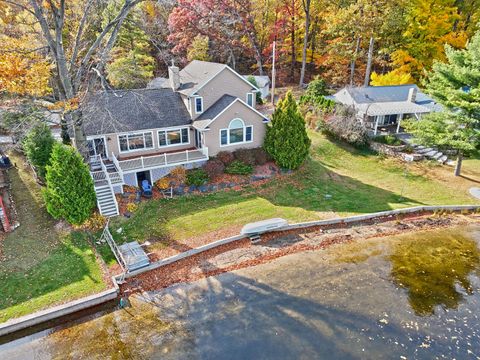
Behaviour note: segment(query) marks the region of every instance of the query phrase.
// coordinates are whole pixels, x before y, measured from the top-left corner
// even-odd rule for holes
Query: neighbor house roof
[[[409,92],[411,88],[415,88],[417,92],[417,97],[420,92],[418,87],[414,84],[406,84],[408,85],[384,86],[378,86],[358,87],[346,88],[350,95],[357,104],[363,103],[380,102],[392,102],[407,101]],[[427,95],[421,94],[425,98]]]
[[[382,102],[366,104],[365,103],[357,105],[356,108],[361,113],[366,113],[370,116],[377,116],[393,114],[413,114],[428,113],[433,111],[425,106],[424,106],[408,101],[401,101],[399,102]]]
[[[413,84],[406,85],[386,86],[350,87],[344,88],[328,98],[348,106],[352,106],[362,113],[367,113],[372,116],[402,113],[425,113],[441,110],[441,106],[437,104],[427,95],[421,92],[417,86]],[[409,93],[412,88],[416,90],[415,101],[409,101]]]
[[[82,112],[85,131],[87,136],[94,135],[133,131],[167,127],[187,125],[191,123],[191,118],[181,98],[181,94],[176,93],[171,89],[158,89],[118,90],[103,91],[93,94],[82,106]]]

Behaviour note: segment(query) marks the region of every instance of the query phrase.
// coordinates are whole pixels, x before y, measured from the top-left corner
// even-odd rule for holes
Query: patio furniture
[[[148,180],[143,180],[142,183],[142,188],[143,196],[148,198],[152,196],[153,195],[152,191],[152,187],[149,183]]]

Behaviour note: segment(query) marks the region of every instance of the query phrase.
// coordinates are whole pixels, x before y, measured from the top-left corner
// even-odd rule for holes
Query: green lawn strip
[[[142,242],[149,240],[156,241],[154,247],[166,246],[170,240],[181,240],[219,230],[226,227],[238,227],[249,222],[275,217],[283,217],[292,222],[308,221],[341,215],[346,216],[354,214],[368,213],[427,204],[458,204],[474,202],[464,189],[459,189],[457,181],[466,181],[454,179],[453,175],[448,174],[448,182],[437,181],[432,175],[440,171],[445,172],[446,168],[426,162],[419,164],[408,164],[378,155],[369,150],[358,150],[326,138],[319,133],[309,132],[313,142],[311,157],[301,169],[286,177],[275,179],[260,187],[248,187],[240,191],[219,192],[206,195],[190,195],[167,200],[154,200],[142,202],[137,211],[130,219],[119,218],[113,221],[112,226],[114,238],[120,242],[136,240]],[[465,171],[472,171],[474,177],[480,178],[480,168],[474,168],[478,159],[466,160]],[[115,232],[121,226],[122,234]]]
[[[18,214],[19,227],[12,232],[6,235],[2,243],[4,257],[0,262],[0,323],[14,317],[24,315],[66,301],[74,299],[103,290],[106,286],[102,278],[102,272],[85,234],[76,232],[70,235],[63,231],[56,228],[56,223],[46,211],[42,200],[41,189],[34,180],[22,157],[17,154],[10,154],[13,163],[17,163],[17,168],[9,169],[9,176],[12,188],[12,193]]]
[[[74,232],[63,239],[60,244],[52,251],[47,258],[25,271],[5,272],[0,273],[0,321],[3,322],[9,319],[27,314],[57,304],[102,291],[107,287],[102,278],[102,272],[98,264],[94,253],[88,242],[86,234]]]

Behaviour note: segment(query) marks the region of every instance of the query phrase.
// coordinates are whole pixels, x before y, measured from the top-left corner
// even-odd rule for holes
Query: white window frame
[[[181,127],[177,128],[167,128],[159,130],[157,130],[157,138],[158,148],[160,149],[185,145],[191,144],[190,143],[190,128],[188,127]],[[182,131],[183,129],[187,129],[188,138],[188,142],[183,142],[176,144],[168,144],[168,140],[167,136],[165,137],[167,142],[167,145],[161,145],[160,143],[159,134],[160,132],[164,132],[165,134],[170,131],[180,131],[180,137],[182,141]]]
[[[253,108],[254,104],[254,99],[255,101],[254,94],[253,92],[250,92],[246,94],[246,101],[247,105]],[[252,99],[252,104],[250,105],[248,100],[249,98],[250,95]]]
[[[93,141],[96,139],[100,139],[100,138],[104,139],[104,143],[106,155],[107,160],[109,157],[109,153],[108,149],[107,138],[105,135],[100,135],[102,136],[89,136],[86,138],[87,142],[89,141]],[[87,151],[88,149],[88,144],[87,146]],[[96,153],[96,150],[95,151]]]
[[[155,144],[153,135],[153,131],[134,131],[136,132],[122,133],[117,135],[117,140],[119,153],[125,154],[126,153],[138,152],[143,151],[150,150],[155,148]],[[143,135],[144,145],[146,145],[145,137],[146,136],[144,135],[149,133],[151,135],[152,139],[152,146],[150,147],[145,147],[141,149],[135,149],[131,150],[129,146],[128,137],[128,136],[137,134],[141,134]],[[122,136],[126,136],[127,138],[127,145],[129,149],[127,150],[122,150],[120,144],[120,137]]]
[[[246,125],[244,121],[240,118],[235,118],[230,121],[230,122],[228,127],[219,130],[219,141],[220,147],[225,147],[244,144],[251,143],[253,142],[254,138],[254,131],[253,125]],[[231,123],[236,120],[240,120],[243,124],[243,141],[241,142],[230,143],[230,127]],[[227,144],[222,144],[222,131],[227,131]],[[251,128],[251,140],[247,141],[246,140],[246,130],[247,128]]]
[[[195,114],[199,114],[203,113],[204,106],[203,101],[203,97],[199,96],[195,96],[197,97],[194,97],[194,104]],[[200,99],[201,105],[201,111],[197,111],[197,100]]]

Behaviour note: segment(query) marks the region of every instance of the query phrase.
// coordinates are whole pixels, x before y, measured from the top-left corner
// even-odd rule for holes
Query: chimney
[[[173,60],[172,59],[172,64],[168,69],[169,79],[170,87],[175,91],[179,89],[180,85],[180,81],[179,68],[176,66],[175,65]]]
[[[408,97],[407,101],[415,103],[416,102],[417,90],[415,87],[411,87],[413,88],[410,88],[408,93]]]

